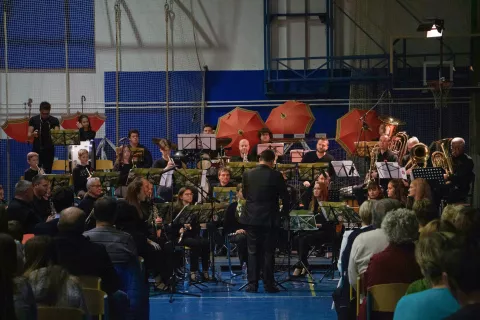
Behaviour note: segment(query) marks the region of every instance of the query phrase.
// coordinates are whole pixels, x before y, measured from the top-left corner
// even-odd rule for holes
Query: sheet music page
[[[173,175],[174,171],[169,171],[169,172],[162,174],[159,185],[162,186],[169,188],[171,188],[173,183]]]

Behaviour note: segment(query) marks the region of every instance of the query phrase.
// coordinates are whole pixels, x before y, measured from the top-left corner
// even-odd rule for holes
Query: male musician
[[[46,174],[51,174],[54,157],[54,146],[51,138],[50,129],[58,130],[60,126],[59,121],[56,117],[50,116],[51,104],[45,101],[40,104],[40,114],[32,117],[29,121],[28,134],[28,138],[34,138],[32,151],[39,154],[39,164],[44,170]]]
[[[377,160],[377,162],[397,162],[397,157],[389,148],[390,141],[390,137],[385,134],[380,137],[379,142],[379,152]]]
[[[80,203],[79,202],[78,208],[82,209],[88,218],[94,206],[95,201],[102,195],[102,188],[100,180],[98,177],[92,177],[87,180],[87,192]],[[95,227],[95,222],[91,216],[88,225],[89,229]]]
[[[443,175],[449,188],[448,202],[451,203],[461,202],[465,201],[470,189],[470,185],[472,180],[474,164],[472,158],[465,153],[465,142],[463,138],[458,137],[451,139],[451,149],[453,172]]]
[[[128,134],[128,136],[130,143],[131,148],[141,148],[144,150],[143,153],[143,160],[141,161],[136,161],[135,156],[133,156],[133,160],[136,164],[137,169],[138,168],[149,168],[152,166],[153,160],[152,156],[149,150],[143,145],[139,143],[139,131],[136,129],[131,129]]]
[[[244,173],[243,176],[243,193],[246,200],[245,213],[240,216],[240,223],[247,226],[248,266],[248,281],[247,292],[257,292],[258,288],[259,272],[263,260],[263,278],[265,291],[269,293],[275,293],[280,291],[275,285],[273,272],[274,266],[274,257],[276,237],[280,223],[280,216],[287,216],[290,208],[288,193],[282,174],[280,172],[273,170],[275,158],[275,153],[271,150],[265,150],[260,155],[260,164],[255,168]],[[282,211],[280,215],[279,208],[279,199],[282,199]]]
[[[263,128],[258,131],[258,137],[260,140],[259,144],[272,143],[273,135],[271,131],[267,128]],[[256,161],[258,158],[258,144],[254,146],[251,151],[251,157]]]
[[[316,146],[316,150],[308,152],[303,156],[301,163],[321,163],[319,162],[329,163],[328,173],[331,178],[334,174],[334,169],[330,162],[335,160],[333,156],[327,153],[329,146],[329,142],[327,138],[323,138],[318,139]]]
[[[217,183],[213,183],[212,186],[215,187],[235,187],[235,184],[230,181],[231,177],[231,173],[230,169],[226,167],[223,167],[218,170],[218,178],[219,182]]]
[[[407,142],[407,152],[403,157],[401,160],[401,164],[400,162],[401,167],[405,167],[409,161],[410,159],[410,151],[414,145],[418,144],[419,143],[419,139],[417,137],[413,136],[414,137],[409,138]]]
[[[33,152],[29,152],[27,155],[27,163],[28,163],[30,167],[24,171],[24,180],[30,181],[38,174],[39,174],[40,169],[38,165],[39,161],[39,156],[37,153]]]
[[[232,162],[246,162],[255,161],[255,160],[252,155],[249,155],[250,149],[250,145],[248,140],[246,139],[242,139],[239,143],[240,156],[233,156],[231,159]]]
[[[32,179],[33,193],[34,193],[33,200],[33,207],[35,212],[38,217],[42,219],[42,221],[46,221],[51,214],[51,209],[49,199],[49,192],[50,182],[46,178],[46,176],[42,175],[37,175]]]
[[[34,228],[37,223],[41,222],[41,219],[37,215],[34,210],[32,205],[33,197],[33,192],[32,183],[28,181],[24,180],[20,180],[15,186],[15,195],[13,200],[9,204],[7,211],[7,216],[8,220],[17,220],[22,224],[22,228],[25,233],[33,233]]]
[[[204,124],[203,129],[203,133],[206,134],[214,134],[214,130],[212,125],[208,124]]]

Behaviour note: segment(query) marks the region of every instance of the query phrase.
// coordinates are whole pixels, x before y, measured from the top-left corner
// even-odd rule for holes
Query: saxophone
[[[39,175],[45,175],[45,172],[43,168],[38,165],[37,166],[37,170]]]
[[[368,183],[374,180],[371,176],[372,171],[375,171],[376,167],[376,163],[378,159],[379,151],[379,145],[377,144],[375,144],[371,151],[370,156],[371,162],[370,160],[370,165],[369,170],[366,174],[364,184],[367,185],[368,185]]]
[[[50,214],[51,216],[55,216],[57,214],[56,210],[54,206],[54,204],[51,197],[49,199],[50,210]]]
[[[155,234],[158,239],[161,235],[161,230],[163,226],[163,223],[158,223],[156,222],[157,218],[160,218],[157,206],[152,201],[151,205],[150,214],[151,224],[155,231]]]

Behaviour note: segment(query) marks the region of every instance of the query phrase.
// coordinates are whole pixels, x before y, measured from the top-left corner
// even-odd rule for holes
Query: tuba
[[[451,155],[450,150],[450,146],[452,138],[446,138],[435,142],[440,146],[441,151],[436,151],[432,153],[432,163],[434,167],[442,167],[445,171],[447,175],[453,174],[453,167]]]
[[[410,153],[410,158],[408,162],[405,166],[405,169],[414,169],[419,168],[421,163],[423,168],[426,168],[428,159],[429,159],[430,152],[428,148],[425,144],[421,143],[417,143],[411,148]]]
[[[390,143],[389,147],[390,151],[396,155],[399,162],[401,162],[401,160],[406,153],[407,151],[407,143],[409,138],[406,132],[401,131],[403,132],[399,132],[392,137]]]

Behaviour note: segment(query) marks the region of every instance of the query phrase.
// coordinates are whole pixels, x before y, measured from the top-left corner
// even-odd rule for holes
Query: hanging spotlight
[[[428,38],[437,37],[441,37],[443,36],[444,24],[444,20],[442,19],[432,19],[431,21],[424,23],[420,24],[417,29],[418,32],[426,32],[426,37]]]

